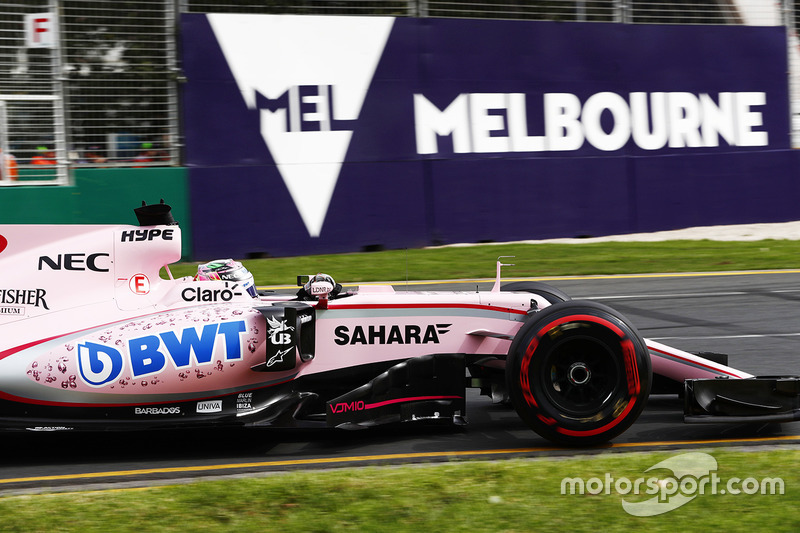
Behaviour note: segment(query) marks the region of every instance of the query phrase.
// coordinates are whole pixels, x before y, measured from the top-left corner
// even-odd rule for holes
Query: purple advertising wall
[[[195,257],[312,254],[450,243],[602,235],[716,224],[781,221],[799,218],[798,157],[790,148],[784,28],[772,27],[628,25],[412,18],[185,14],[182,18],[185,126]]]

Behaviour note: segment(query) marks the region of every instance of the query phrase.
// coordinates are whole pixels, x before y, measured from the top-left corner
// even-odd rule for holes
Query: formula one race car
[[[116,430],[226,425],[288,427],[320,425],[348,429],[411,421],[465,422],[465,388],[474,387],[497,402],[509,402],[525,422],[541,436],[563,445],[594,445],[616,437],[636,420],[653,388],[685,393],[686,421],[786,421],[798,419],[800,390],[797,378],[756,378],[715,361],[642,339],[626,318],[604,304],[572,300],[559,289],[537,282],[500,283],[500,261],[493,289],[482,292],[395,292],[391,286],[368,285],[346,291],[329,276],[319,274],[299,280],[302,286],[295,295],[257,294],[250,272],[236,261],[224,260],[201,265],[196,277],[174,279],[165,266],[181,258],[181,233],[164,203],[136,208],[141,226],[84,226],[0,225],[0,430]]]

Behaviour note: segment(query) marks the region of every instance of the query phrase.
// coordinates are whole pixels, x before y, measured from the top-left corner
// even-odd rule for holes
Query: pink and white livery
[[[572,299],[558,289],[534,281],[500,285],[500,261],[495,287],[485,292],[395,292],[391,286],[363,286],[347,292],[328,275],[310,276],[296,295],[257,295],[247,269],[230,259],[204,265],[199,276],[174,279],[165,266],[181,259],[181,232],[163,203],[135,209],[142,226],[86,226],[0,225],[0,429],[81,430],[223,425],[290,427],[316,425],[353,429],[388,423],[435,420],[464,424],[466,387],[478,388],[495,401],[510,402],[524,421],[541,436],[563,445],[592,445],[610,440],[628,428],[641,412],[654,385],[686,394],[686,421],[786,421],[798,418],[798,381],[794,378],[754,378],[727,365],[643,339],[625,317],[605,305]]]

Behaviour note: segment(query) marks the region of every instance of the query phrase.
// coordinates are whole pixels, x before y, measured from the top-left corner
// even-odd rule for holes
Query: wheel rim
[[[607,406],[614,402],[615,393],[618,389],[620,372],[619,359],[613,348],[606,342],[594,336],[584,335],[574,335],[555,342],[544,359],[539,377],[543,392],[549,401],[563,417],[579,419],[593,418]]]

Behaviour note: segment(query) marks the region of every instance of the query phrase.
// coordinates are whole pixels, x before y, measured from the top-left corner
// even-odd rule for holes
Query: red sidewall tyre
[[[533,315],[517,334],[509,350],[506,368],[506,380],[511,402],[522,419],[541,436],[558,444],[572,446],[592,446],[609,441],[627,429],[638,417],[645,405],[652,383],[652,369],[649,354],[643,339],[625,317],[607,306],[593,302],[572,300],[555,304]]]

